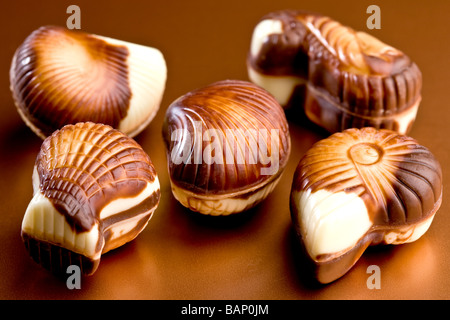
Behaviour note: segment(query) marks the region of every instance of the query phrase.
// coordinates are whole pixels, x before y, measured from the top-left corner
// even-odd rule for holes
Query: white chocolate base
[[[293,94],[296,87],[303,84],[306,84],[306,81],[302,78],[294,76],[277,76],[265,75],[253,69],[252,67],[248,66],[248,75],[250,80],[254,83],[260,86],[266,90],[273,95],[275,99],[279,102],[281,106],[286,107]]]
[[[238,193],[223,195],[200,195],[176,186],[172,181],[171,184],[172,192],[176,200],[177,200],[185,207],[191,210],[202,214],[215,216],[235,214],[249,209],[264,200],[273,190],[281,178],[281,175],[264,186],[259,186],[251,190],[247,190]],[[252,194],[253,195],[247,196],[245,195],[258,189],[260,189]]]
[[[299,223],[298,227],[309,255],[316,260],[321,256],[326,256],[328,260],[334,259],[351,250],[363,237],[372,232],[379,232],[384,234],[380,243],[387,244],[400,244],[409,243],[417,240],[427,231],[433,220],[435,212],[426,219],[416,224],[412,224],[402,227],[374,226],[371,220],[364,201],[355,194],[342,192],[334,193],[324,190],[320,190],[313,193],[306,191],[292,192],[292,200]],[[441,199],[435,206],[439,208]]]
[[[261,48],[269,35],[274,34],[283,34],[283,25],[282,21],[274,19],[266,19],[261,21],[260,21],[254,30],[251,41],[251,45],[250,52],[252,56],[256,56],[260,53]]]
[[[296,86],[302,83],[305,83],[305,80],[295,76],[274,76],[264,75],[258,72],[249,66],[248,67],[248,75],[250,80],[254,83],[260,86],[270,92],[282,106],[286,106]],[[273,34],[283,34],[283,25],[282,21],[275,19],[266,19],[259,22],[254,29],[252,36],[251,43],[250,53],[253,59],[258,56],[265,41],[267,41],[268,37]]]
[[[310,256],[314,258],[321,255],[325,255],[343,251],[352,248],[365,233],[369,230],[372,225],[367,209],[363,200],[355,194],[348,194],[344,192],[333,193],[325,190],[320,190],[314,193],[307,192],[293,192],[292,196],[293,202],[297,207],[300,224],[300,229],[307,249]]]
[[[156,207],[146,212],[141,213],[128,219],[117,219],[118,221],[109,225],[101,232],[97,221],[90,230],[82,232],[78,232],[71,227],[62,213],[58,212],[49,199],[42,194],[39,189],[39,178],[35,167],[33,174],[33,181],[34,195],[26,210],[22,223],[22,232],[36,239],[56,245],[85,256],[93,260],[98,260],[102,254],[118,247],[134,239],[146,226],[155,211]],[[148,183],[146,188],[139,194],[134,197],[124,198],[115,200],[103,208],[99,215],[102,220],[113,217],[140,204],[144,200],[149,197],[160,188],[159,182],[156,177],[154,183]],[[136,230],[138,224],[143,218],[147,219],[146,223],[138,230]],[[101,238],[107,231],[110,235],[107,243]]]
[[[96,249],[99,238],[99,228],[97,223],[90,230],[80,233],[73,230],[67,221],[63,214],[59,213],[54,207],[52,203],[46,197],[40,193],[36,193],[27,208],[22,224],[22,232],[27,234],[38,240],[44,241],[67,249],[73,252],[81,254],[94,260],[98,260],[102,252]]]
[[[127,115],[120,123],[117,129],[125,133],[131,137],[135,136],[148,126],[156,115],[163,97],[167,76],[167,68],[165,60],[162,54],[158,49],[115,39],[96,35],[96,37],[113,45],[123,46],[127,47],[129,54],[127,59],[129,87],[132,95],[130,101]]]

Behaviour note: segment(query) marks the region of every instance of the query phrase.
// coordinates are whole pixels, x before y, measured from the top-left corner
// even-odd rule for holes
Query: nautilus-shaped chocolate
[[[101,255],[132,240],[144,229],[159,203],[160,197],[160,186],[156,171],[149,157],[133,139],[110,126],[86,122],[65,126],[44,140],[36,160],[33,175],[33,183],[34,195],[26,210],[22,224],[21,235],[27,249],[34,260],[54,273],[65,273],[68,265],[78,265],[84,274],[89,275],[95,272],[99,264]]]
[[[133,137],[146,128],[158,111],[165,87],[167,70],[165,61],[161,52],[157,49],[101,36],[55,26],[46,26],[38,29],[30,34],[15,52],[10,70],[10,84],[13,97],[19,113],[28,126],[43,139],[65,125],[81,122],[91,122],[107,124]]]
[[[354,128],[333,135],[316,143],[304,156],[297,167],[294,177],[291,194],[291,210],[292,218],[308,256],[313,263],[315,275],[320,282],[326,283],[334,281],[346,273],[357,261],[369,245],[386,244],[400,244],[415,241],[427,231],[442,201],[442,174],[440,164],[427,148],[418,144],[415,139],[390,130],[369,128],[358,129]]]
[[[282,107],[267,91],[249,82],[234,80],[223,80],[190,92],[175,100],[169,107],[166,113],[163,129],[163,136],[167,149],[168,167],[173,195],[183,205],[191,210],[210,215],[228,215],[249,209],[265,199],[278,183],[288,159],[290,151],[290,140],[288,124]]]
[[[415,119],[421,98],[422,77],[419,68],[407,55],[364,32],[356,31],[328,17],[317,14],[286,10],[268,14],[256,25],[252,38],[247,63],[249,76],[251,80],[272,93],[285,108],[302,108],[308,119],[333,133],[349,128],[375,127],[394,130],[402,134],[408,133]]]

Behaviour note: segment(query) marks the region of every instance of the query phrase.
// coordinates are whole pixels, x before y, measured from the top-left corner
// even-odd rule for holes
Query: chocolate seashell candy
[[[268,92],[250,82],[234,80],[226,80],[217,82],[185,94],[171,104],[166,112],[163,130],[163,135],[167,150],[168,168],[173,195],[182,205],[194,211],[210,215],[228,215],[249,209],[265,199],[275,187],[279,180],[286,164],[290,153],[290,138],[288,124],[282,107]]]
[[[160,187],[158,177],[150,158],[134,140],[110,126],[88,122],[65,126],[44,140],[36,160],[33,175],[33,183],[34,195],[26,210],[22,223],[21,236],[30,255],[38,263],[55,273],[65,273],[68,265],[78,265],[84,274],[89,275],[95,272],[99,264],[101,255],[132,240],[144,229],[159,203],[160,197]]]
[[[10,84],[13,98],[19,113],[28,126],[43,139],[65,125],[81,122],[93,122],[107,124],[133,137],[143,130],[151,121],[158,111],[165,87],[167,72],[165,60],[161,52],[157,49],[114,39],[55,26],[46,26],[38,29],[30,34],[15,52],[10,69]]]
[[[285,108],[302,108],[308,119],[332,133],[341,131],[348,128],[372,127],[390,129],[405,135],[409,132],[415,119],[421,98],[422,77],[419,68],[407,55],[364,32],[356,31],[328,17],[318,14],[289,10],[270,13],[263,17],[254,30],[247,62],[249,79],[272,93]]]
[[[358,260],[369,245],[386,244],[402,244],[417,240],[427,231],[442,201],[442,174],[440,164],[430,151],[412,138],[389,130],[366,128],[359,129],[353,128],[333,135],[316,143],[304,156],[296,169],[293,181],[291,195],[291,217],[307,254],[308,260],[312,263],[315,276],[319,282],[329,283],[344,275]]]

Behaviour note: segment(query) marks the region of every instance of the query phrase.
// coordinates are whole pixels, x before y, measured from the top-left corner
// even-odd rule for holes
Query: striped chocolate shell
[[[292,101],[301,102],[309,119],[334,133],[351,127],[363,127],[368,126],[391,129],[403,134],[409,131],[415,118],[421,97],[422,76],[418,67],[402,52],[384,43],[367,33],[356,31],[328,17],[317,14],[286,10],[272,13],[264,17],[255,28],[248,60],[249,75],[252,80],[274,94],[285,107]],[[300,93],[300,98],[293,97]]]
[[[276,185],[287,162],[290,151],[290,140],[288,124],[282,107],[268,92],[250,82],[234,80],[226,80],[217,82],[185,94],[170,105],[166,113],[163,129],[163,135],[167,149],[168,167],[174,195],[183,205],[194,211],[214,215],[223,215],[240,212],[249,209],[264,199]]]
[[[329,138],[317,142],[304,156],[296,169],[291,192],[291,208],[292,218],[308,254],[316,268],[316,275],[320,282],[331,282],[343,275],[352,267],[369,245],[384,244],[400,244],[417,240],[427,231],[441,203],[442,195],[442,174],[440,164],[427,148],[418,144],[413,138],[388,130],[377,130],[373,128],[353,129],[331,135]]]
[[[134,239],[145,227],[158,205],[160,197],[160,187],[156,171],[149,157],[135,141],[124,134],[106,125],[87,122],[65,126],[44,140],[37,158],[33,175],[34,195],[25,213],[22,224],[22,237],[31,256],[39,263],[56,273],[65,272],[69,264],[78,264],[84,273],[89,275],[96,271],[101,255]]]
[[[19,113],[28,126],[43,139],[65,125],[81,122],[93,122],[107,124],[133,137],[143,130],[151,121],[158,111],[165,87],[167,69],[164,58],[159,50],[136,44],[55,26],[46,26],[38,29],[30,34],[15,52],[10,70],[10,80],[12,95]]]

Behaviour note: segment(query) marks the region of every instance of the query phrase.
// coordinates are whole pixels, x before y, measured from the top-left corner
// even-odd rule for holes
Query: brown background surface
[[[2,2],[0,13],[0,153],[0,299],[450,299],[450,224],[449,190],[444,183],[450,180],[448,168],[450,161],[449,55],[450,2],[446,1],[269,1],[51,1],[20,1]],[[325,286],[313,285],[304,275],[304,267],[298,255],[299,248],[291,227],[288,203],[292,175],[300,158],[313,143],[328,135],[308,123],[294,121],[290,123],[293,146],[290,161],[281,181],[269,198],[256,208],[239,216],[224,218],[205,217],[189,212],[176,202],[170,192],[161,128],[165,110],[174,99],[191,90],[222,79],[247,79],[245,62],[253,28],[262,16],[270,11],[289,8],[317,11],[359,30],[364,30],[408,54],[419,66],[423,74],[423,98],[415,124],[410,135],[429,148],[441,162],[444,175],[443,203],[427,233],[417,243],[369,249],[350,272],[338,281]],[[47,24],[66,25],[66,9],[71,3],[81,7],[81,26],[84,31],[156,47],[164,53],[168,67],[168,81],[160,111],[148,128],[136,138],[153,160],[161,181],[162,200],[147,228],[136,240],[103,256],[98,271],[91,277],[82,279],[82,290],[68,290],[64,281],[57,279],[34,263],[28,256],[20,238],[21,220],[32,195],[31,173],[41,142],[23,123],[14,106],[9,89],[9,65],[16,48],[32,30]],[[366,30],[366,9],[372,3],[381,7],[381,30]],[[381,271],[381,290],[367,289],[367,266],[377,264]]]

